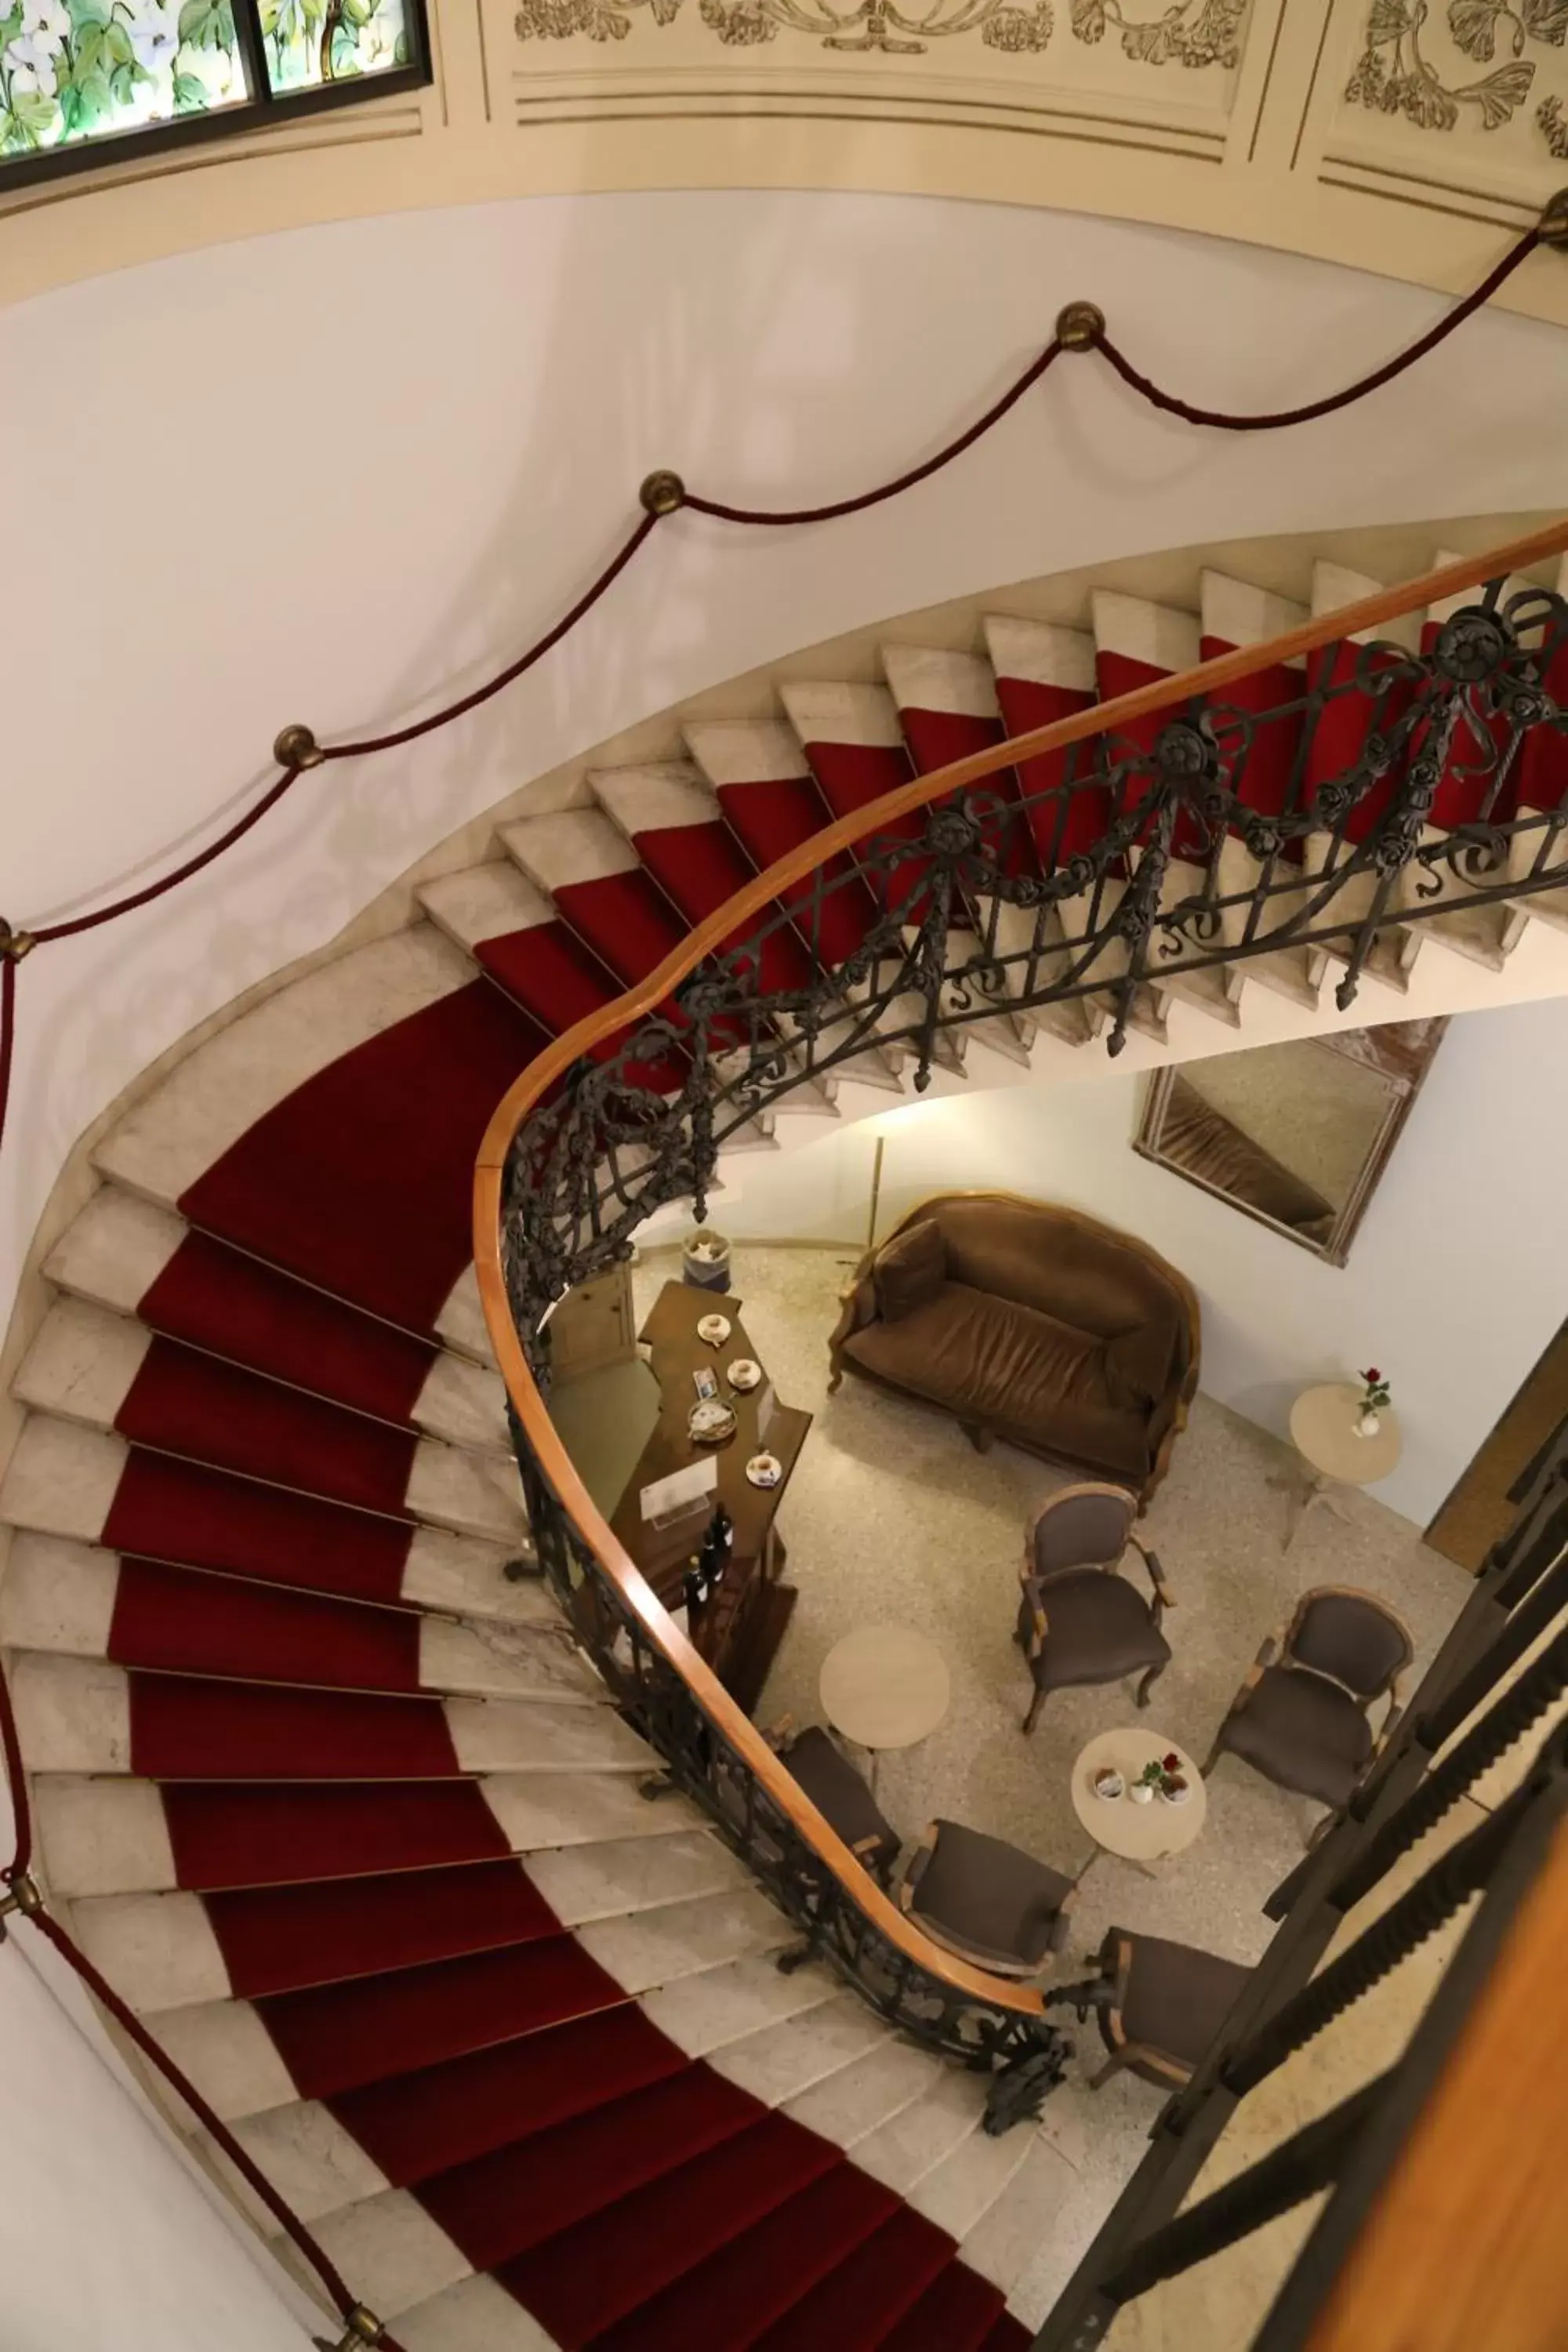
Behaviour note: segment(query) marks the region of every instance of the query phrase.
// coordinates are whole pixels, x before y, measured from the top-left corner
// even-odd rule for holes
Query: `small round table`
[[[1081,1750],[1071,1769],[1071,1796],[1078,1817],[1100,1849],[1142,1865],[1173,1855],[1190,1846],[1201,1832],[1206,1817],[1207,1788],[1193,1760],[1174,1741],[1142,1727],[1113,1729],[1098,1736]],[[1192,1790],[1185,1801],[1174,1806],[1157,1794],[1147,1804],[1134,1801],[1129,1790],[1147,1764],[1175,1753]],[[1121,1772],[1128,1790],[1113,1801],[1100,1798],[1092,1787],[1095,1774],[1108,1767]]]
[[[1319,1501],[1338,1517],[1349,1519],[1350,1514],[1331,1491],[1334,1486],[1366,1486],[1385,1478],[1396,1466],[1402,1452],[1402,1433],[1393,1408],[1381,1408],[1379,1431],[1366,1438],[1356,1432],[1361,1413],[1361,1391],[1345,1382],[1310,1386],[1298,1396],[1290,1410],[1290,1438],[1313,1475],[1311,1487],[1287,1538],[1288,1550],[1314,1504]]]
[[[868,1625],[847,1634],[828,1652],[820,1670],[819,1691],[822,1708],[829,1722],[853,1743],[871,1752],[870,1780],[874,1789],[878,1757],[881,1750],[905,1748],[928,1736],[944,1717],[951,1699],[948,1668],[937,1646],[922,1634],[897,1625]]]

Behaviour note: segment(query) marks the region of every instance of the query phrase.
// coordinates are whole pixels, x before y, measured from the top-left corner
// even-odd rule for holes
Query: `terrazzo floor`
[[[1029,1676],[1013,1638],[1023,1526],[1033,1507],[1070,1475],[1000,1444],[981,1457],[947,1417],[850,1378],[829,1398],[826,1341],[854,1256],[840,1250],[737,1246],[730,1286],[780,1398],[817,1416],[778,1517],[799,1601],[756,1718],[820,1721],[817,1679],[823,1656],[842,1634],[860,1625],[895,1622],[929,1633],[949,1664],[952,1699],[944,1723],[919,1747],[879,1759],[878,1799],[890,1821],[910,1840],[939,1813],[1012,1841],[1063,1871],[1077,1874],[1095,1853],[1071,1806],[1068,1777],[1078,1750],[1097,1732],[1136,1721],[1176,1741],[1200,1762],[1258,1645],[1310,1585],[1330,1582],[1363,1587],[1388,1600],[1412,1628],[1421,1672],[1471,1589],[1467,1573],[1424,1545],[1413,1526],[1364,1494],[1351,1497],[1349,1523],[1314,1508],[1285,1549],[1301,1495],[1301,1472],[1290,1449],[1203,1395],[1140,1532],[1159,1554],[1178,1603],[1165,1621],[1174,1656],[1141,1717],[1128,1683],[1052,1695],[1030,1739],[1021,1734]],[[1207,1822],[1196,1844],[1150,1876],[1108,1854],[1095,1858],[1081,1886],[1062,1977],[1077,1977],[1111,1924],[1190,1941],[1241,1961],[1256,1960],[1269,1938],[1261,1904],[1298,1859],[1321,1809],[1279,1790],[1227,1757],[1209,1778]],[[1101,2053],[1096,2027],[1080,2028],[1063,2015],[1084,2062],[1047,2104],[1042,2128],[1071,2168],[1075,2187],[1055,2213],[1018,2299],[1033,2320],[1044,2315],[1139,2159],[1163,2094],[1126,2074],[1094,2095],[1085,2085]],[[679,1265],[676,1250],[647,1252],[633,1270],[638,1321]]]

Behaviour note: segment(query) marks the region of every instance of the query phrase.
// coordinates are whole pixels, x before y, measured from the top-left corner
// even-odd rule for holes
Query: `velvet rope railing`
[[[1099,352],[1128,386],[1155,407],[1207,428],[1248,432],[1280,429],[1347,406],[1413,367],[1488,302],[1537,248],[1568,249],[1568,191],[1562,191],[1478,287],[1405,352],[1325,399],[1286,412],[1236,415],[1199,408],[1165,393],[1125,357],[1093,304],[1071,303],[1059,315],[1052,339],[991,407],[929,458],[872,490],[815,508],[764,509],[734,506],[689,490],[673,472],[654,472],[640,488],[643,517],[594,581],[551,628],[489,680],[422,719],[382,734],[322,747],[307,726],[285,727],[274,745],[279,772],[252,806],[205,848],[154,882],[84,915],[30,930],[0,920],[0,1141],[4,1141],[15,1055],[17,966],[33,950],[96,929],[158,900],[215,863],[256,826],[310,768],[399,747],[449,724],[500,692],[550,652],[593,610],[638,553],[660,520],[683,508],[739,525],[782,527],[835,520],[883,503],[942,471],[996,425],[1066,352]],[[1085,721],[1037,731],[926,778],[820,836],[812,848],[822,857],[855,834],[1032,755],[1216,689],[1283,658],[1407,610],[1568,546],[1567,528],[1441,573],[1374,600],[1281,640],[1086,713]],[[26,1773],[9,1689],[0,1673],[0,1740],[16,1816],[15,1854],[0,1871],[0,1937],[7,1916],[26,1917],[68,1963],[191,2109],[314,2269],[344,2323],[335,2352],[375,2345],[398,2352],[395,2340],[354,2296],[314,2238],[258,2170],[236,2138],[48,1912],[32,1871],[33,1831]],[[525,1421],[543,1412],[512,1335],[507,1382]],[[808,1806],[817,1850],[836,1874],[865,1876]],[[650,1594],[648,1628],[667,1653],[681,1645]],[[477,1192],[490,1209],[500,1165],[482,1155]],[[664,968],[632,996],[643,1010],[670,983]],[[926,1939],[891,1913],[895,1943],[923,1947]],[[710,950],[704,928],[690,940],[682,971]],[[761,901],[779,887],[776,870],[742,896]],[[936,1971],[958,1985],[976,1973],[949,1960]],[[589,1505],[584,1515],[590,1537],[612,1542]],[[500,1135],[518,1100],[514,1087],[490,1132]],[[529,1080],[561,1060],[554,1048],[528,1073]],[[1026,1994],[1006,2003],[1024,2011],[1038,2005]],[[973,1990],[994,1995],[996,1987],[979,1978]],[[577,1031],[559,1045],[576,1053]]]
[[[1479,284],[1403,352],[1329,396],[1280,412],[1225,412],[1198,407],[1167,393],[1132,363],[1108,332],[1104,314],[1090,301],[1065,305],[1048,343],[992,405],[927,459],[870,490],[811,508],[766,509],[722,502],[689,489],[674,471],[657,469],[640,486],[643,518],[584,592],[546,632],[484,684],[403,728],[329,746],[321,745],[309,727],[297,724],[281,730],[273,747],[281,772],[250,810],[210,845],[160,879],[89,914],[31,929],[0,918],[0,959],[9,981],[0,1010],[0,1141],[4,1139],[15,1034],[15,966],[36,947],[92,930],[155,900],[206,867],[247,833],[286,793],[307,768],[396,748],[446,726],[489,699],[531,669],[590,613],[638,553],[659,520],[683,508],[719,520],[749,526],[783,527],[837,520],[873,508],[933,477],[993,430],[1064,352],[1099,352],[1132,391],[1154,406],[1200,426],[1238,432],[1279,430],[1343,409],[1399,376],[1442,344],[1495,296],[1531,256],[1541,248],[1568,252],[1568,188],[1551,198],[1537,222],[1515,241]]]

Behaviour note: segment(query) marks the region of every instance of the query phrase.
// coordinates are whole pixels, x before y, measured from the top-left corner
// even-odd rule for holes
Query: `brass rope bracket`
[[[1568,252],[1568,186],[1554,193],[1543,208],[1538,226],[1539,240],[1546,247]]]
[[[5,1942],[6,1935],[5,1919],[11,1912],[19,1912],[25,1916],[34,1919],[42,1914],[45,1907],[42,1893],[36,1881],[29,1873],[20,1871],[9,1884],[8,1891],[0,1895],[0,1942]]]
[[[0,957],[17,962],[29,952],[37,943],[34,935],[24,929],[15,929],[0,917]]]
[[[279,766],[289,769],[302,770],[321,764],[325,756],[310,726],[296,722],[283,728],[276,737],[273,747],[273,756]]]
[[[676,473],[668,469],[657,469],[646,477],[639,488],[639,502],[649,516],[661,517],[675,511],[686,503],[687,493],[683,479]]]
[[[384,2336],[384,2325],[365,2306],[357,2304],[344,2316],[345,2334],[334,2343],[321,2337],[312,2337],[317,2352],[363,2352],[382,2342]]]
[[[1086,299],[1068,303],[1058,313],[1055,324],[1055,339],[1063,351],[1081,351],[1092,349],[1105,335],[1107,322],[1103,310]]]

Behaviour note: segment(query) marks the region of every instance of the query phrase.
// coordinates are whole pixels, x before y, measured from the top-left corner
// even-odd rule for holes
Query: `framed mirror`
[[[1168,1067],[1152,1076],[1134,1147],[1142,1155],[1212,1194],[1334,1265],[1345,1265],[1353,1237],[1447,1024],[1444,1016],[1258,1047]]]

